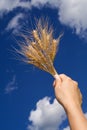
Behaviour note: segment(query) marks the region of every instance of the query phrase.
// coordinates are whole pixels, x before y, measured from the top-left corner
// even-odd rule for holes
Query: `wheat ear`
[[[58,79],[59,78],[58,74],[55,69],[53,64],[55,56],[56,56],[57,49],[60,41],[60,39],[62,35],[61,35],[56,39],[53,38],[53,31],[52,27],[49,27],[47,22],[43,22],[45,23],[43,25],[41,20],[40,19],[37,23],[37,24],[35,29],[31,31],[31,34],[32,38],[27,35],[24,35],[23,33],[22,37],[24,40],[24,44],[20,44],[20,50],[18,50],[18,53],[24,56],[25,59],[26,57],[26,62],[30,64],[32,64],[41,69],[51,74],[54,78]]]

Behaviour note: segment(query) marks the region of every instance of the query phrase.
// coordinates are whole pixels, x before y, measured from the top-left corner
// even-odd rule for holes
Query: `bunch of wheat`
[[[51,74],[54,78],[58,78],[58,74],[55,69],[53,65],[54,60],[57,50],[58,44],[59,46],[60,39],[62,35],[61,35],[56,39],[53,38],[53,28],[48,26],[48,23],[46,22],[44,22],[44,25],[41,20],[39,20],[36,25],[36,28],[31,32],[31,36],[22,34],[22,38],[24,39],[24,43],[20,44],[20,50],[17,52],[19,53],[25,57],[26,58],[26,62],[30,64],[32,64],[41,69]]]

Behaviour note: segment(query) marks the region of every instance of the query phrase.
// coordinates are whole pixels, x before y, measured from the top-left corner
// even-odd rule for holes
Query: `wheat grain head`
[[[48,22],[44,20],[44,23],[41,18],[36,24],[36,28],[35,29],[31,31],[31,37],[27,35],[21,34],[23,35],[21,35],[24,40],[24,43],[20,44],[20,50],[18,50],[18,53],[22,55],[26,58],[26,62],[30,64],[32,64],[41,69],[49,73],[53,76],[57,74],[57,73],[53,65],[54,60],[57,50],[60,40],[60,39],[62,35],[61,35],[56,39],[53,38],[53,29],[51,25],[49,28],[48,23]],[[25,59],[24,60],[25,62]]]

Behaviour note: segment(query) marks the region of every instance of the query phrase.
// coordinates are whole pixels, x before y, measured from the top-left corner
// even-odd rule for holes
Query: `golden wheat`
[[[59,46],[60,39],[62,35],[61,35],[56,39],[53,38],[53,28],[48,26],[48,22],[47,21],[45,22],[44,20],[44,24],[43,24],[41,19],[37,22],[36,27],[33,31],[32,29],[31,35],[30,37],[27,35],[22,34],[22,38],[24,39],[24,43],[20,44],[20,50],[18,50],[18,53],[22,55],[26,58],[27,63],[32,64],[41,69],[51,74],[54,78],[58,78],[58,74],[55,69],[53,64],[54,60],[57,50],[58,44]]]

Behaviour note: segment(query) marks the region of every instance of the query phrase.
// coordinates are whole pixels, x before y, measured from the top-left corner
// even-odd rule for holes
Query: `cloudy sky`
[[[9,129],[7,130],[70,130],[68,122],[67,117],[61,105],[56,101],[52,85],[54,79],[47,73],[38,69],[32,65],[28,65],[17,59],[17,55],[13,52],[13,47],[17,47],[17,36],[22,30],[27,29],[31,30],[35,24],[34,20],[43,17],[49,19],[49,24],[53,25],[54,31],[54,37],[57,38],[61,32],[64,32],[64,35],[61,40],[60,43],[57,55],[55,59],[55,64],[54,62],[55,67],[59,73],[64,73],[79,83],[79,87],[83,95],[83,103],[82,108],[85,115],[87,118],[87,59],[87,4],[87,0],[0,0],[0,58],[0,129],[3,130]]]

